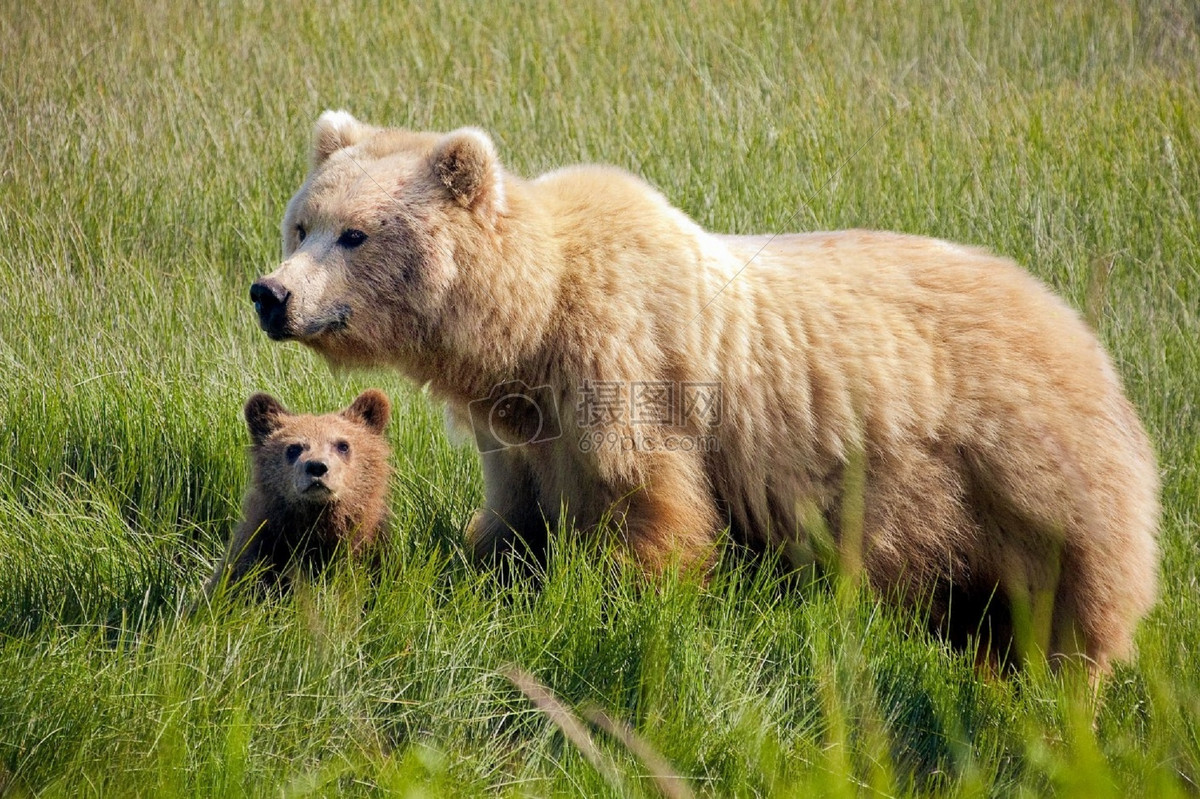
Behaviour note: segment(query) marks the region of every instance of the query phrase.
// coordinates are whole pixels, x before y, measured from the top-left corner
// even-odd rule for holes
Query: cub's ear
[[[453,198],[463,207],[480,212],[491,218],[505,211],[505,194],[501,168],[492,139],[481,129],[466,127],[447,134],[435,145],[432,156],[433,170],[438,180],[446,187]]]
[[[351,405],[342,412],[343,417],[362,424],[371,431],[377,434],[382,432],[388,421],[391,409],[390,402],[387,396],[378,389],[368,389],[358,396]]]
[[[254,445],[260,445],[274,432],[281,426],[284,418],[290,415],[289,411],[274,397],[265,393],[256,393],[249,398],[245,406],[244,412],[248,428]]]
[[[343,110],[325,110],[318,119],[314,127],[313,138],[312,167],[317,168],[336,151],[355,144],[374,131],[373,127],[362,123],[349,113]]]

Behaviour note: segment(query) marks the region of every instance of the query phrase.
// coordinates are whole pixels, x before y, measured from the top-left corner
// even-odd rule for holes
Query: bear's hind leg
[[[1056,596],[1050,642],[1050,656],[1056,665],[1082,661],[1093,682],[1111,670],[1113,661],[1129,659],[1133,653],[1133,633],[1138,619],[1144,609],[1140,602],[1130,602],[1119,581],[1127,576],[1105,563],[1097,563],[1097,553],[1070,551],[1065,553],[1063,573]]]
[[[989,531],[990,566],[998,573],[1013,610],[1016,649],[1023,660],[1039,652],[1057,668],[1081,661],[1094,682],[1109,670],[1111,662],[1131,655],[1133,628],[1152,602],[1156,575],[1154,542],[1136,502],[1129,501],[1120,485],[1108,483],[1106,471],[1093,465],[1086,477],[1075,467],[1079,460],[1048,435],[1040,441],[1041,450],[1011,438],[1004,450],[973,452],[972,466],[981,503],[995,528]]]

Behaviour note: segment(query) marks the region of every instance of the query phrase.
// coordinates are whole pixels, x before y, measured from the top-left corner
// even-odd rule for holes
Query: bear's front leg
[[[541,508],[535,478],[519,446],[480,453],[485,491],[485,507],[474,514],[467,531],[467,540],[475,560],[485,563],[495,563],[511,553],[538,563],[544,562],[547,545],[547,520]]]
[[[235,530],[219,563],[204,587],[204,594],[211,599],[222,585],[232,586],[237,584],[254,568],[261,562],[264,546],[266,520],[245,519]]]
[[[646,457],[642,465],[647,478],[639,485],[634,486],[623,498],[623,531],[632,555],[640,567],[650,574],[660,573],[672,567],[706,573],[715,560],[718,538],[723,526],[700,458],[687,453],[665,453]]]

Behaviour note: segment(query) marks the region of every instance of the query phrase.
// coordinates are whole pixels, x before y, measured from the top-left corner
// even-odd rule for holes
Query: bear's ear
[[[342,412],[343,417],[364,425],[371,431],[377,434],[382,432],[388,421],[391,409],[388,397],[381,391],[377,389],[368,389],[358,396],[351,405]]]
[[[286,408],[276,399],[271,395],[263,393],[256,393],[249,398],[245,406],[244,412],[248,428],[254,445],[260,445],[274,432],[281,426],[284,418],[290,415]]]
[[[362,123],[349,113],[343,110],[325,110],[318,119],[314,127],[313,138],[312,167],[317,168],[336,151],[354,145],[372,132],[373,128]]]
[[[505,196],[502,172],[493,142],[483,130],[468,127],[459,129],[445,135],[435,146],[432,156],[432,163],[435,176],[447,189],[456,202],[465,208],[481,212],[490,218],[505,211]]]

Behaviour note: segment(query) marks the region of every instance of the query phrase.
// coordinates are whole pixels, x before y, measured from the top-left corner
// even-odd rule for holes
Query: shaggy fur
[[[340,412],[318,416],[291,414],[270,394],[254,394],[245,405],[245,416],[251,437],[252,483],[244,501],[243,519],[233,535],[226,554],[205,588],[210,595],[222,584],[235,584],[256,571],[261,586],[287,585],[297,570],[311,575],[321,570],[341,544],[347,546],[353,556],[362,558],[372,551],[384,533],[390,452],[383,431],[390,413],[390,402],[382,392],[372,389],[361,394],[349,407]]]
[[[1097,672],[1130,653],[1134,626],[1155,600],[1157,565],[1158,484],[1153,450],[1098,340],[1071,309],[1009,260],[937,240],[866,230],[774,237],[707,234],[640,179],[609,167],[575,166],[528,181],[503,171],[487,134],[469,128],[442,135],[369,127],[343,112],[327,112],[317,123],[311,173],[288,207],[283,224],[284,262],[263,282],[278,299],[273,309],[260,307],[260,320],[272,338],[301,340],[337,364],[391,364],[447,402],[452,417],[473,427],[482,452],[487,504],[469,527],[470,543],[482,558],[522,546],[538,553],[560,521],[585,534],[605,518],[614,519],[632,555],[646,570],[709,562],[723,529],[758,547],[781,547],[798,561],[808,558],[816,526],[841,534],[847,464],[862,463],[860,563],[870,584],[891,597],[928,608],[934,625],[962,644],[975,635],[994,657],[1008,650],[1014,624],[1033,610],[1046,654],[1086,656]],[[656,437],[708,442],[691,450],[651,447],[626,410],[593,426],[576,412],[588,402],[589,381],[608,383],[720,384],[720,414],[678,414],[650,430]],[[495,387],[515,380],[528,389],[524,401],[499,410]],[[350,229],[366,237],[346,247]],[[480,400],[496,412],[479,415]]]

